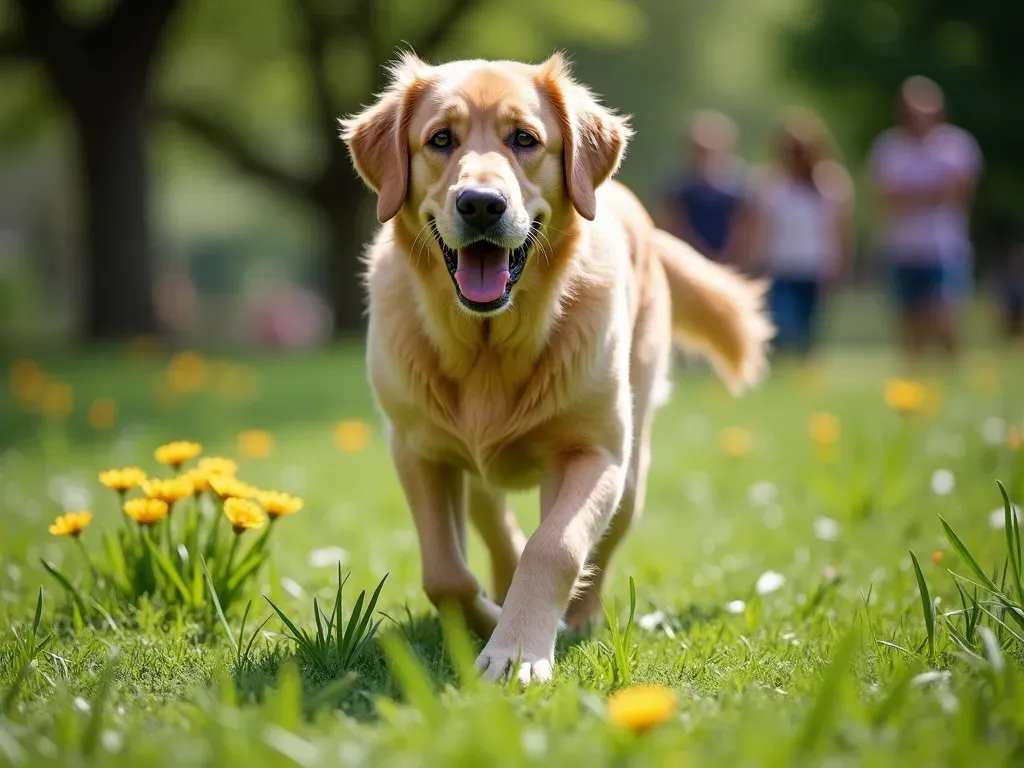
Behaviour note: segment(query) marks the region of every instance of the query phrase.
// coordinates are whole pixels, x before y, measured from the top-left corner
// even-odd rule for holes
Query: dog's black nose
[[[499,190],[487,187],[474,187],[461,191],[456,200],[456,209],[465,221],[483,232],[500,220],[507,208],[507,201],[505,195]]]

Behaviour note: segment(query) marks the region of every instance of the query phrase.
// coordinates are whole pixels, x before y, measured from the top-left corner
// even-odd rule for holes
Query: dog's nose
[[[463,190],[456,199],[456,209],[465,221],[483,232],[500,220],[507,208],[507,200],[504,194],[499,190],[487,187],[474,187]]]

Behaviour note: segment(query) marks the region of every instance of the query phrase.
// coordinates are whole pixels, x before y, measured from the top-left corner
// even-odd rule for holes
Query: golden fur
[[[706,260],[680,241],[656,228],[638,199],[612,180],[631,134],[626,120],[601,106],[587,89],[573,81],[559,55],[537,66],[513,62],[467,61],[431,66],[408,54],[393,69],[393,82],[371,107],[342,123],[342,133],[360,175],[377,195],[381,227],[367,253],[369,305],[367,361],[371,386],[388,425],[391,453],[419,535],[424,589],[434,604],[458,604],[473,627],[490,638],[477,662],[485,677],[493,680],[509,672],[523,681],[549,679],[560,620],[579,627],[591,619],[612,551],[643,507],[652,415],[667,390],[672,338],[706,354],[732,390],[756,383],[765,369],[765,349],[772,332],[762,310],[763,287]],[[467,240],[454,205],[457,194],[471,185],[498,189],[507,199],[500,245],[511,249],[528,240],[531,221],[541,222],[520,279],[499,311],[475,312],[460,304],[440,246]],[[541,523],[527,541],[507,506],[506,490],[540,488]],[[465,565],[467,515],[481,535],[493,559],[489,596]],[[506,138],[521,129],[538,138],[538,146],[519,151]],[[432,143],[439,130],[451,133],[451,144],[439,151]]]

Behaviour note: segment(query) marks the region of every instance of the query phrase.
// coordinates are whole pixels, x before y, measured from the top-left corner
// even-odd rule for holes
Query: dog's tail
[[[766,371],[768,345],[775,331],[764,310],[765,282],[747,278],[726,267],[710,261],[684,242],[662,230],[655,230],[653,243],[665,272],[671,294],[673,327],[678,342],[685,348],[690,348],[707,356],[731,391],[737,393],[758,383]]]

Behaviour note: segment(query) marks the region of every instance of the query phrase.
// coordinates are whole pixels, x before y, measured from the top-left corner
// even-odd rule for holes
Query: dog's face
[[[469,312],[485,316],[507,309],[521,280],[531,271],[530,256],[535,249],[547,248],[570,228],[576,214],[592,220],[596,214],[595,189],[616,170],[630,132],[625,122],[598,105],[587,91],[573,82],[557,56],[538,66],[507,62],[467,61],[432,67],[408,55],[394,69],[394,82],[377,103],[343,124],[343,135],[359,173],[378,196],[378,218],[383,222],[394,218],[413,235],[412,258],[419,260],[424,249],[431,254],[427,269],[447,271],[458,303]]]

